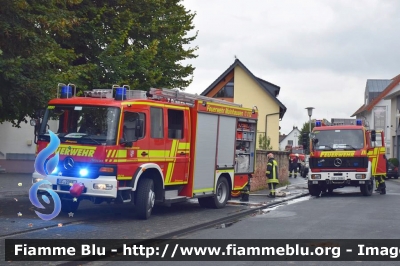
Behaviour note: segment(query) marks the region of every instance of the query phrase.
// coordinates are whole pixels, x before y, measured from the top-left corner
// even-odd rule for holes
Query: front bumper
[[[85,188],[81,196],[95,197],[110,198],[117,198],[117,183],[116,176],[100,176],[95,179],[80,178],[65,176],[61,176],[49,175],[45,177],[36,172],[32,176],[32,183],[35,183],[41,180],[48,180],[52,185],[42,185],[39,187],[39,191],[44,192],[49,189],[51,189],[57,193],[62,194],[69,194],[70,185],[75,182],[83,184]],[[109,189],[96,189],[95,186],[100,186],[94,184],[101,184],[100,187],[104,187],[104,185],[108,185]],[[68,182],[62,185],[58,184],[58,179],[68,180]]]
[[[308,184],[310,185],[329,186],[358,186],[367,184],[371,184],[372,181],[370,180],[353,180],[347,179],[349,180],[308,180]]]

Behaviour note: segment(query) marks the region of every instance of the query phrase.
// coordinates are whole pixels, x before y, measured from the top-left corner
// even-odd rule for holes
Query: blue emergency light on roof
[[[321,121],[317,120],[315,123],[316,128],[317,127],[321,127]]]
[[[61,98],[71,98],[72,96],[72,87],[70,86],[62,86],[61,89]]]
[[[356,125],[361,126],[362,124],[362,120],[358,119],[356,121]]]
[[[124,87],[117,87],[116,89],[115,100],[125,100],[126,98],[126,88]]]

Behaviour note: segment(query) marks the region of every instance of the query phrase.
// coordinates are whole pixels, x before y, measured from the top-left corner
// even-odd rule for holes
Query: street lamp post
[[[309,118],[309,138],[310,140],[311,128],[311,118],[313,110],[314,109],[316,108],[313,107],[308,107],[304,109],[307,109]]]

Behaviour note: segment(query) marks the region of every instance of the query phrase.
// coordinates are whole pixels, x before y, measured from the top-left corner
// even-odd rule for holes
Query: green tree
[[[307,143],[309,143],[309,132],[310,134],[309,127],[309,122],[305,122],[302,127],[300,131],[300,134],[298,138],[298,143],[302,145],[303,145],[303,138],[304,134],[307,135]],[[308,152],[309,154],[309,147],[307,146],[308,147],[303,147],[307,154]],[[311,132],[316,124],[311,122]]]
[[[19,124],[28,115],[33,115],[34,110],[45,105],[49,98],[54,97],[57,83],[74,83],[80,91],[93,88],[111,88],[112,84],[130,85],[132,89],[140,89],[147,90],[151,87],[186,88],[192,81],[191,76],[194,70],[192,65],[182,65],[183,60],[198,57],[194,53],[198,47],[190,48],[190,43],[197,37],[197,33],[187,36],[194,28],[193,21],[195,14],[185,9],[180,0],[161,1],[157,0],[139,0],[135,1],[115,0],[73,0],[59,1],[55,0],[13,1],[0,0],[2,7],[0,11],[0,49],[3,53],[0,57],[0,122],[9,121]]]
[[[0,0],[0,48],[1,52],[0,57],[0,122],[9,121],[19,125],[20,121],[25,121],[25,116],[33,114],[34,110],[42,107],[50,96],[51,91],[62,78],[61,73],[69,73],[76,76],[79,69],[71,67],[69,63],[76,58],[73,50],[62,48],[52,36],[56,35],[68,39],[68,30],[79,24],[72,13],[67,10],[67,6],[74,5],[79,1],[38,0],[34,1],[13,0],[15,1]]]
[[[265,136],[264,134],[259,134],[259,139],[258,137],[259,144],[259,148],[263,150],[272,150],[271,141],[269,136]]]

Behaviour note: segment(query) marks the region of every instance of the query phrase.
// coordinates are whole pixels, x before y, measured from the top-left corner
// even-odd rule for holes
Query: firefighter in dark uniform
[[[289,157],[289,178],[293,177],[292,176],[292,170],[294,173],[294,178],[298,177],[297,176],[298,168],[299,155],[297,154],[296,153],[294,157]]]
[[[267,166],[266,173],[267,181],[270,192],[270,193],[268,196],[268,197],[273,198],[275,198],[275,191],[276,187],[279,182],[278,175],[278,166],[273,154],[271,153],[270,152],[267,156],[268,161]]]

